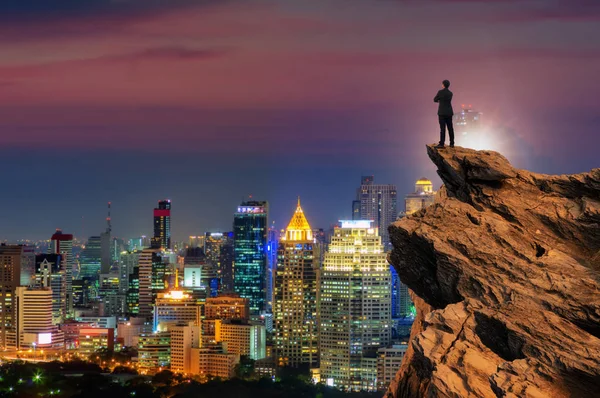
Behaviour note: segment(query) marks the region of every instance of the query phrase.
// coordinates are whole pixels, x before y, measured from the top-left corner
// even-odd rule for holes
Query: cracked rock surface
[[[402,281],[410,288],[417,310],[411,343],[401,368],[386,394],[386,398],[433,397],[600,397],[600,169],[574,175],[543,175],[513,168],[506,158],[493,151],[477,151],[458,147],[441,149],[427,146],[428,155],[437,167],[444,186],[438,193],[435,204],[393,224],[389,229],[394,248],[389,257]]]

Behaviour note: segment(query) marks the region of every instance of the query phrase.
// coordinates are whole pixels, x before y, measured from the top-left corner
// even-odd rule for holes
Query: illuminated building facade
[[[189,236],[188,247],[191,248],[204,248],[205,240],[205,236],[203,235],[196,235],[192,236]]]
[[[101,268],[102,256],[102,244],[101,237],[97,236],[90,236],[80,255],[79,261],[80,265],[79,278],[89,278],[94,281],[98,280]]]
[[[57,230],[51,237],[51,243],[47,253],[61,254],[64,262],[63,268],[64,267],[66,282],[65,281],[66,297],[66,311],[67,317],[71,317],[73,313],[73,289],[72,285],[73,279],[73,271],[75,263],[73,252],[73,234],[64,234],[61,230]]]
[[[127,294],[129,286],[130,277],[134,271],[134,269],[138,264],[141,251],[134,251],[132,252],[126,252],[121,254],[119,264],[119,292],[122,294]]]
[[[61,254],[43,254],[35,256],[35,287],[50,287],[52,291],[52,318],[54,324],[61,324],[66,318],[66,287],[65,262]]]
[[[16,325],[14,317],[15,315],[15,293],[17,288],[20,284],[21,265],[31,261],[34,265],[35,261],[35,255],[32,248],[26,246],[1,244],[0,247],[0,340],[0,346],[7,347],[7,334],[13,330]]]
[[[229,379],[235,377],[235,366],[240,362],[240,355],[229,353],[220,344],[216,344],[209,347],[197,348],[191,348],[191,373],[204,376],[218,377],[222,379]]]
[[[91,293],[93,285],[96,283],[89,278],[73,279],[72,286],[73,302],[74,306],[78,306],[83,307],[88,305],[91,301]]]
[[[408,344],[399,344],[384,348],[380,348],[377,352],[377,385],[379,391],[385,391],[391,382],[395,377],[400,367],[405,354],[408,348]]]
[[[112,352],[114,349],[114,328],[104,328],[90,327],[88,328],[83,328],[79,329],[79,348],[78,350],[80,354],[90,355],[101,349],[105,349]]]
[[[249,312],[249,300],[246,298],[242,298],[236,295],[231,294],[227,295],[223,295],[213,298],[207,298],[205,306],[205,319],[218,319],[222,320],[229,319],[248,320],[250,315]]]
[[[436,191],[433,190],[433,184],[429,179],[425,178],[421,178],[415,182],[415,191],[405,197],[405,214],[408,215],[412,214],[417,211],[427,207],[434,203]]]
[[[137,339],[140,334],[147,333],[151,333],[152,325],[148,322],[141,318],[132,317],[127,321],[122,321],[118,323],[117,328],[117,338],[123,341],[123,346],[127,347],[131,347],[137,344]]]
[[[128,288],[126,295],[126,299],[127,313],[130,316],[137,316],[139,313],[139,295],[140,291],[139,280],[139,266],[136,265],[133,270],[129,277]]]
[[[176,373],[192,373],[192,348],[200,348],[200,326],[193,322],[191,322],[186,324],[184,323],[171,326],[169,330],[170,331],[171,347],[171,355],[170,370]]]
[[[319,306],[320,324],[319,336],[320,340],[320,369],[321,379],[328,385],[355,391],[365,390],[372,391],[376,390],[376,350],[391,343],[391,276],[384,249],[377,229],[371,227],[371,222],[363,220],[341,221],[341,227],[335,228],[328,250],[325,255],[320,278]]]
[[[14,349],[29,348],[36,347],[41,349],[46,348],[64,349],[64,333],[55,326],[52,321],[52,290],[49,288],[16,287],[15,292],[15,315],[14,330],[12,331],[10,341],[6,344]]]
[[[314,241],[313,233],[299,202],[296,210],[278,247],[278,264],[276,272],[274,308],[275,332],[275,356],[278,365],[297,367],[304,365],[317,368],[319,359],[318,350],[318,335],[317,312],[318,271],[315,266],[313,249]]]
[[[170,332],[158,332],[160,333],[140,334],[138,341],[138,366],[142,374],[149,373],[155,373],[160,371],[169,366],[171,353],[171,345]]]
[[[155,303],[154,314],[154,321],[153,325],[155,331],[169,331],[170,327],[182,322],[186,324],[191,323],[196,325],[200,325],[200,314],[201,316],[200,306],[195,299],[186,294],[176,286],[176,288],[167,293],[159,293]]]
[[[233,232],[228,232],[223,234],[223,241],[220,247],[219,273],[220,279],[220,291],[225,293],[234,291],[234,236]]]
[[[222,342],[226,343],[228,353],[247,356],[254,360],[262,359],[266,357],[266,329],[264,325],[260,325],[227,320],[228,321],[215,320],[215,338],[216,342]]]
[[[98,292],[102,310],[101,315],[106,316],[123,316],[127,311],[126,294],[120,294],[120,277],[119,273],[110,273],[108,274],[100,274]]]
[[[279,230],[278,232],[273,224],[269,229],[267,235],[267,299],[265,313],[272,314],[273,310],[274,290],[274,283],[278,257],[278,250]]]
[[[196,291],[202,291],[200,296],[205,299],[207,297],[213,297],[217,295],[219,287],[218,268],[218,264],[208,259],[202,248],[187,248],[184,260],[184,286],[189,289],[193,289]]]
[[[165,284],[167,277],[168,264],[164,262],[160,252],[154,249],[144,249],[140,255],[138,264],[139,270],[139,308],[138,313],[140,317],[151,318],[152,314],[153,305],[159,292],[165,291]]]
[[[268,211],[268,203],[263,201],[249,201],[241,203],[234,217],[234,291],[242,297],[249,299],[250,311],[252,316],[258,316],[267,309],[267,255]]]
[[[171,201],[167,199],[168,200],[162,200],[158,202],[158,207],[154,209],[154,235],[151,242],[151,247],[155,249],[162,249],[167,250],[171,249]]]
[[[397,191],[395,185],[385,184],[374,184],[374,176],[363,176],[361,179],[361,184],[357,191],[357,199],[353,203],[353,220],[373,220],[373,228],[378,228],[380,232],[384,246],[389,249],[391,245],[389,240],[388,226],[396,220],[397,216]],[[357,212],[357,202],[360,202],[360,211]]]

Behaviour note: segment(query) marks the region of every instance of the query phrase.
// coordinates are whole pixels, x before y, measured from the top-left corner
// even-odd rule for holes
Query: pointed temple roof
[[[286,230],[286,240],[290,240],[294,241],[299,240],[312,240],[312,230],[305,216],[302,208],[300,203],[300,199],[298,196],[298,202],[296,210],[290,221]]]

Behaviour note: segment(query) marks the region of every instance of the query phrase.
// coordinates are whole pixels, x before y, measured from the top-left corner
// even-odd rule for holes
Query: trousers
[[[440,140],[439,145],[445,145],[445,137],[446,127],[448,131],[450,141],[450,145],[454,145],[454,131],[452,121],[452,116],[445,116],[439,115],[440,135]]]

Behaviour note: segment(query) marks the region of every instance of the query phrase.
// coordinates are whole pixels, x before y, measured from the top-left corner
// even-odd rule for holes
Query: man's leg
[[[445,120],[443,116],[439,116],[440,134],[440,138],[439,145],[443,146],[445,143],[445,128],[446,128],[445,124]]]
[[[446,122],[447,126],[449,135],[450,145],[453,146],[454,146],[454,132],[453,125],[452,116],[448,116]]]

